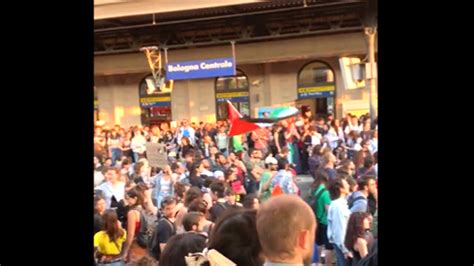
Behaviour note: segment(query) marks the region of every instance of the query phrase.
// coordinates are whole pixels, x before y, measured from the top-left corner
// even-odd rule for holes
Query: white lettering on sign
[[[225,62],[216,62],[208,64],[204,62],[203,62],[198,65],[197,64],[193,65],[187,65],[183,66],[179,64],[175,65],[168,65],[168,72],[183,72],[187,73],[191,71],[203,70],[214,69],[227,68],[231,68],[233,67],[233,63],[227,60],[223,61]]]
[[[187,73],[192,70],[199,70],[199,66],[197,65],[192,65],[182,66],[179,64],[175,65],[177,66],[169,65],[168,68],[168,72],[183,72],[183,71]]]
[[[216,62],[211,64],[201,63],[200,67],[202,68],[200,69],[208,69],[225,68],[229,68],[233,66],[232,62],[225,60],[224,62],[220,63]]]

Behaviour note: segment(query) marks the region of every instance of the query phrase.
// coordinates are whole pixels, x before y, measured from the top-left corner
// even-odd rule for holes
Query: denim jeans
[[[315,243],[314,242],[313,253],[313,257],[311,262],[314,263],[319,263],[318,248],[317,244]]]
[[[112,157],[112,165],[115,166],[116,161],[121,158],[121,153],[122,153],[120,148],[113,148],[111,149]]]
[[[346,259],[345,259],[344,255],[342,251],[338,246],[334,244],[334,249],[336,253],[336,258],[337,258],[336,262],[336,266],[349,266]]]
[[[139,153],[133,152],[133,155],[134,163],[137,163],[139,159]]]

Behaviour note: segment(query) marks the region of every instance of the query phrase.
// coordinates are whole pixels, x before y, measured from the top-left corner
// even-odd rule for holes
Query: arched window
[[[167,93],[160,92],[159,90],[153,90],[148,85],[151,80],[153,82],[153,75],[149,75],[142,79],[139,85],[139,100],[141,111],[141,121],[143,125],[147,125],[160,124],[163,122],[167,122],[171,121],[171,93],[167,92]]]
[[[298,87],[308,87],[328,85],[335,85],[334,78],[334,73],[332,69],[326,64],[321,62],[312,62],[305,65],[300,71],[298,78]]]
[[[313,111],[318,115],[326,115],[330,113],[334,113],[334,99],[336,91],[334,71],[326,63],[318,61],[313,61],[303,66],[298,75],[298,82],[297,90],[298,100],[308,103],[314,107]],[[314,99],[312,104],[309,99]]]
[[[217,120],[225,120],[228,116],[226,104],[226,100],[229,100],[237,109],[242,115],[250,115],[249,88],[248,78],[241,70],[237,70],[235,76],[225,77],[218,77],[215,82],[216,113]]]

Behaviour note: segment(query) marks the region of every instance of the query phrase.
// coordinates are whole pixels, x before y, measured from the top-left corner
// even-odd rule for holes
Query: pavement
[[[313,178],[309,175],[297,175],[296,179],[296,183],[297,185],[301,191],[301,196],[304,200],[306,198],[309,193],[310,189],[310,186],[313,181]]]

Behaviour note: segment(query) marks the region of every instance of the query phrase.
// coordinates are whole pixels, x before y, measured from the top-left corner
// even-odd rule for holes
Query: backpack
[[[354,205],[355,203],[356,202],[362,199],[366,199],[365,197],[361,196],[355,197],[355,198],[351,196],[348,200],[348,206],[350,210]]]
[[[143,210],[139,210],[140,214],[140,228],[138,233],[136,237],[137,243],[140,247],[145,248],[149,247],[150,240],[152,239],[157,223],[157,216],[152,214],[147,213]]]
[[[326,191],[327,191],[326,188],[323,188],[316,194],[313,193],[318,189],[316,188],[313,192],[312,190],[306,201],[310,206],[316,215],[317,211],[317,202],[321,195]]]
[[[161,251],[157,235],[158,234],[158,230],[154,230],[152,236],[149,240],[148,247],[148,254],[157,260],[159,260],[159,259],[161,255]],[[157,228],[159,223],[160,222],[164,220],[172,229],[172,235],[176,235],[176,229],[174,225],[168,220],[164,217],[161,217],[158,222],[156,222],[155,228]]]

